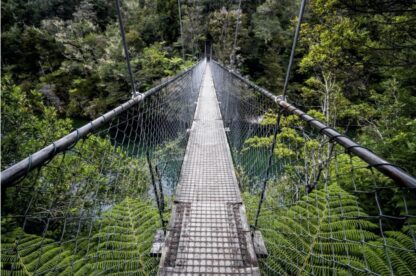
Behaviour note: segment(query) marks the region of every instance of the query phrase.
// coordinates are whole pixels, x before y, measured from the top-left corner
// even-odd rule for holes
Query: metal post
[[[264,176],[262,191],[261,195],[256,214],[254,228],[256,229],[258,224],[258,220],[261,210],[262,205],[265,197],[265,192],[267,187],[267,183],[269,179],[270,171],[272,166],[272,162],[275,148],[277,140],[277,136],[280,128],[280,124],[282,109],[279,109],[278,114],[276,120],[277,118],[276,124],[274,130],[272,143],[269,154],[265,177]]]
[[[154,191],[157,205],[159,213],[160,219],[162,226],[163,229],[165,229],[165,222],[163,218],[163,213],[160,202],[156,184],[155,181],[155,177],[153,171],[152,164],[150,159],[150,155],[148,151],[147,150],[146,155],[147,161],[151,178],[152,184]]]
[[[155,170],[158,180],[160,196],[160,203],[162,212],[164,212],[165,207],[164,196],[162,181],[161,174],[159,172],[158,167],[159,166],[155,165]]]
[[[136,88],[134,76],[132,72],[129,55],[127,43],[125,36],[125,32],[121,14],[120,4],[120,0],[115,0],[117,13],[119,24],[122,41],[125,55],[126,62],[131,83],[132,93],[132,97],[134,97],[139,92]]]

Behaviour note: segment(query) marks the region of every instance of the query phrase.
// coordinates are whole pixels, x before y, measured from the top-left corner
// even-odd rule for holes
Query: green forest
[[[1,275],[77,274],[156,275],[160,259],[149,256],[154,234],[170,216],[174,190],[165,193],[166,209],[159,211],[150,192],[152,182],[163,182],[159,170],[176,176],[168,181],[176,182],[186,145],[186,135],[169,135],[176,130],[168,129],[188,111],[167,102],[160,105],[150,101],[152,123],[167,129],[146,156],[131,135],[125,142],[112,132],[113,121],[109,122],[108,130],[95,132],[72,147],[70,151],[56,156],[41,170],[34,170],[15,185],[1,188]],[[274,171],[281,176],[269,182],[263,211],[258,219],[258,230],[262,231],[270,257],[259,261],[263,275],[416,275],[416,198],[414,190],[400,189],[379,173],[367,168],[364,162],[336,147],[336,161],[325,170],[310,192],[299,181],[299,173],[312,176],[317,173],[290,163],[295,158],[307,164],[322,164],[317,152],[332,152],[328,145],[322,146],[319,138],[302,136],[299,130],[306,127],[296,116],[284,114],[273,157],[287,163],[284,171]],[[412,0],[308,0],[306,6],[287,93],[288,101],[412,175],[416,175],[416,3]],[[1,4],[1,44],[1,170],[5,169],[130,99],[132,90],[121,39],[115,1],[93,0],[4,0]],[[121,11],[136,89],[143,93],[189,68],[208,56],[276,95],[282,95],[301,0],[121,0]],[[248,164],[254,153],[264,157],[273,140],[271,129],[276,123],[276,110],[268,110],[261,114],[260,132],[248,138],[239,146],[230,142],[249,223],[254,224],[260,193]],[[89,223],[61,222],[59,217],[93,217]],[[126,116],[127,120],[143,111],[139,107]],[[50,218],[30,220],[31,216]],[[180,128],[188,129],[187,121]]]
[[[288,96],[300,106],[319,106],[328,125],[344,127],[348,125],[357,139],[385,158],[415,174],[416,163],[415,86],[415,18],[413,1],[374,1],[356,0],[336,1],[315,1],[308,3]],[[113,1],[6,1],[2,2],[2,128],[4,132],[2,141],[3,153],[2,168],[19,160],[40,147],[25,149],[16,146],[27,139],[33,135],[42,137],[44,144],[51,142],[67,130],[69,122],[54,121],[60,119],[70,119],[75,123],[93,119],[128,99],[130,89]],[[177,1],[127,1],[122,1],[126,33],[134,74],[140,91],[144,91],[155,85],[162,78],[173,75],[203,56],[206,40],[212,41],[214,58],[228,65],[235,55],[235,65],[241,73],[276,94],[280,94],[290,51],[299,1],[242,1],[242,12],[238,14],[238,3],[234,1],[187,1],[181,6],[182,14],[184,56],[182,52]],[[55,133],[40,134],[43,123],[57,124]],[[235,48],[234,43],[237,17],[240,23]],[[26,125],[31,119],[38,123]],[[23,132],[27,136],[14,134]]]

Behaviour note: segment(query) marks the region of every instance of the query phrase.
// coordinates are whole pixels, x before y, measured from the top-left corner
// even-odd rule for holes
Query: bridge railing
[[[194,66],[152,89],[136,97],[33,154],[2,172],[2,252],[1,257],[2,273],[57,274],[105,274],[127,272],[143,274],[155,273],[158,266],[158,259],[148,256],[156,230],[164,227],[168,208],[177,183],[188,137],[187,130],[191,126],[200,85],[206,64],[204,60]]]
[[[314,275],[362,274],[379,275],[400,275],[415,273],[416,250],[416,179],[401,169],[388,162],[316,118],[324,119],[319,110],[309,109],[308,114],[214,61],[210,63],[220,107],[240,186],[243,191],[249,221],[255,230],[261,230],[269,253],[269,258],[261,260],[261,267],[264,274],[279,275],[310,273]]]

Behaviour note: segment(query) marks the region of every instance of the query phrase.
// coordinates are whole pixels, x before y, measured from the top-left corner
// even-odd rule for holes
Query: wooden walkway
[[[260,275],[250,233],[235,174],[230,151],[227,140],[214,87],[210,68],[208,63],[205,73],[199,96],[198,102],[183,165],[172,216],[169,224],[159,270],[159,275]]]

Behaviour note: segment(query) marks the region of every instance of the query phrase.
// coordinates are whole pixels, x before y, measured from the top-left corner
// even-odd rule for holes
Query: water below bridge
[[[184,160],[172,215],[169,224],[160,264],[159,275],[199,275],[203,274],[222,275],[260,275],[251,235],[234,170],[230,149],[228,144],[209,65],[208,64],[204,75]]]

